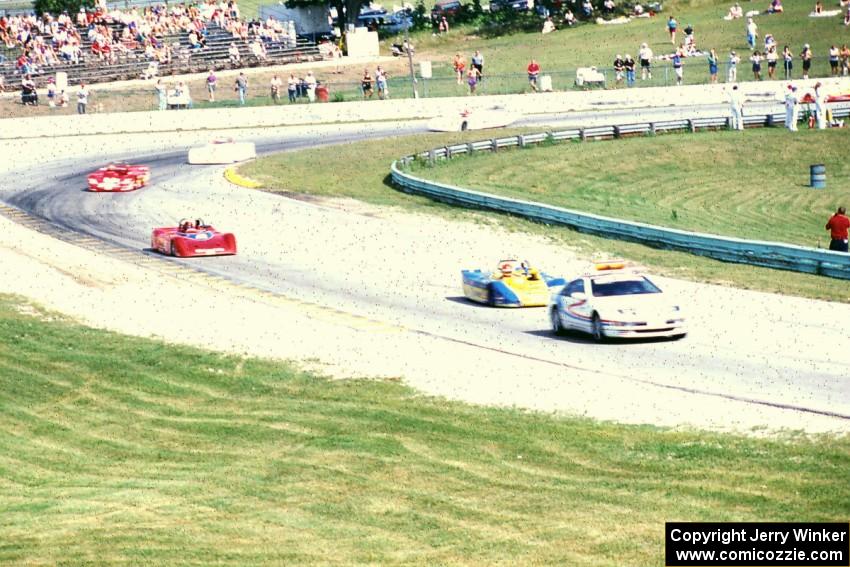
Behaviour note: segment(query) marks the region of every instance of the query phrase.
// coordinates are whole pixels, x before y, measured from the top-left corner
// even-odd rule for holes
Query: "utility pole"
[[[409,38],[409,24],[405,26],[405,34],[404,47],[407,52],[411,82],[414,100],[419,98],[416,86],[416,81],[412,57],[412,51],[410,47],[411,46]]]

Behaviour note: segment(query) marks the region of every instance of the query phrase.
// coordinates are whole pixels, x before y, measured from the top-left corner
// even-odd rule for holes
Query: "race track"
[[[757,293],[673,280],[659,280],[667,290],[680,294],[689,319],[690,336],[679,342],[653,341],[596,345],[582,336],[552,337],[544,309],[499,310],[480,307],[461,299],[460,269],[493,266],[500,256],[514,255],[531,260],[551,274],[570,276],[584,264],[554,247],[498,250],[498,242],[458,223],[453,231],[430,230],[427,216],[398,225],[394,218],[239,188],[224,181],[218,166],[187,166],[185,148],[213,135],[205,132],[192,139],[174,137],[136,143],[132,152],[117,144],[2,175],[1,200],[55,224],[139,251],[148,247],[151,227],[172,224],[182,217],[199,217],[238,236],[240,252],[238,256],[186,260],[206,271],[292,297],[354,313],[404,328],[407,332],[506,353],[554,369],[546,387],[563,388],[559,394],[569,398],[571,387],[597,387],[610,396],[642,389],[649,398],[662,391],[665,399],[721,399],[743,401],[737,408],[781,407],[803,415],[818,414],[832,417],[836,429],[850,429],[850,389],[847,385],[850,354],[846,332],[850,306]],[[381,124],[336,127],[320,133],[288,134],[284,141],[274,132],[252,132],[259,154],[425,130],[423,122],[400,126]],[[115,157],[152,165],[151,187],[128,194],[95,194],[84,191],[86,173]],[[594,125],[622,120],[623,110],[592,115],[535,118],[516,125]],[[589,375],[599,383],[579,385],[569,379],[558,385],[557,373],[567,376],[574,371]],[[717,115],[717,108],[677,108],[677,116]],[[458,380],[476,370],[457,360]],[[674,118],[672,110],[656,109],[647,114]],[[516,375],[516,383],[529,382],[528,376]],[[632,389],[617,388],[621,383],[631,384]],[[298,179],[290,184],[297,191]]]

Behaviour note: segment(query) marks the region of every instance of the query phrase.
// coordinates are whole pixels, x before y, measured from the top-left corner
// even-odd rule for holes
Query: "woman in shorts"
[[[752,71],[754,76],[754,80],[758,81],[761,80],[761,75],[762,55],[757,51],[755,51],[750,58],[752,63]]]
[[[470,67],[467,73],[467,82],[469,89],[469,94],[473,96],[476,92],[476,88],[480,78],[479,70],[475,67]]]
[[[783,50],[784,68],[785,76],[785,80],[789,80],[792,78],[793,62],[793,54],[788,46],[786,45]]]
[[[364,98],[371,98],[373,94],[373,90],[372,86],[373,82],[371,75],[369,73],[368,69],[364,69],[364,74],[361,80],[361,90],[362,88]]]

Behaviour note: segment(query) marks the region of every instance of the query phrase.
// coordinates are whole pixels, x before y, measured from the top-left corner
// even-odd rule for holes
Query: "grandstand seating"
[[[318,60],[322,58],[317,46],[307,39],[299,38],[294,46],[286,40],[275,42],[265,41],[266,59],[262,61],[253,55],[248,42],[233,39],[230,33],[209,22],[206,47],[199,49],[190,49],[187,32],[161,38],[162,42],[174,46],[171,63],[159,64],[158,76],[203,72],[212,69],[218,70],[283,64]],[[47,78],[59,71],[67,72],[69,84],[109,82],[119,80],[140,79],[148,68],[149,60],[145,58],[142,49],[138,48],[117,57],[115,63],[107,65],[91,52],[91,41],[84,37],[81,47],[83,55],[79,64],[63,63],[51,66],[39,66],[37,72],[32,74],[38,85],[43,88]],[[20,52],[19,48],[9,50],[0,45],[0,52],[6,59],[0,66],[0,73],[4,77],[7,91],[19,89],[22,77],[14,64]],[[240,50],[240,61],[236,64],[231,62],[227,52],[232,41]],[[119,29],[121,24],[112,24],[113,29]]]

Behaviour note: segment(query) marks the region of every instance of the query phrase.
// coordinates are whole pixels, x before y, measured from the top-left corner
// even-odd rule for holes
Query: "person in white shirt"
[[[271,80],[270,85],[271,96],[275,104],[278,104],[280,101],[280,92],[282,88],[283,83],[279,76],[276,73]]]
[[[815,110],[817,129],[827,129],[826,112],[826,96],[822,87],[822,83],[817,82],[814,88]]]
[[[786,110],[785,125],[790,131],[797,131],[798,114],[798,110],[797,87],[791,86],[789,84],[789,90],[785,97],[785,106]]]
[[[638,57],[640,61],[641,69],[641,76],[642,80],[650,79],[652,78],[651,69],[651,61],[653,56],[653,52],[646,43],[642,43],[638,52]]]
[[[736,130],[744,130],[743,115],[743,100],[738,85],[734,85],[729,93],[731,115],[732,117],[732,128]]]
[[[90,93],[88,89],[86,88],[85,83],[81,83],[80,88],[77,93],[77,110],[78,114],[86,114],[86,109]]]
[[[305,78],[305,82],[307,86],[307,93],[308,99],[311,103],[315,101],[315,92],[317,84],[317,81],[312,72],[313,71],[308,71],[307,75]]]
[[[736,53],[735,51],[730,51],[728,62],[727,78],[727,82],[733,83],[737,81],[737,65],[740,61],[740,57]]]

